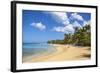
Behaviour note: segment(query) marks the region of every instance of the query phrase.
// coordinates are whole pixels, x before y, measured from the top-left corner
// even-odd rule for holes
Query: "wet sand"
[[[40,55],[36,57],[31,56],[27,59],[23,59],[23,63],[27,63],[38,62],[43,62],[56,61],[61,61],[74,60],[86,60],[92,58],[90,57],[91,55],[90,56],[91,52],[90,47],[81,47],[70,45],[65,45],[53,44],[53,45],[56,50],[55,52],[49,53],[47,54],[46,52],[44,55]]]

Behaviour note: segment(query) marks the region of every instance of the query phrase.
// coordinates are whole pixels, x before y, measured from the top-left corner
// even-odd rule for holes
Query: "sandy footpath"
[[[90,47],[81,47],[69,45],[63,45],[53,44],[54,48],[55,46],[56,51],[52,53],[47,54],[38,56],[39,57],[33,57],[32,59],[32,56],[30,60],[27,60],[23,61],[24,63],[35,62],[42,62],[55,61],[61,61],[74,60],[83,60],[90,59],[90,56],[91,52]]]

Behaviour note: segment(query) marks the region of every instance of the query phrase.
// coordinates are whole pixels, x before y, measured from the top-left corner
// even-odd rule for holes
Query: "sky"
[[[43,11],[27,10],[23,10],[22,15],[22,32],[23,36],[22,37],[24,43],[37,42],[47,42],[49,40],[58,40],[56,39],[62,40],[64,38],[64,34],[70,34],[68,33],[73,34],[75,31],[76,26],[77,28],[81,28],[87,24],[90,24],[91,19],[91,15],[90,13],[74,12],[61,12],[47,11]]]

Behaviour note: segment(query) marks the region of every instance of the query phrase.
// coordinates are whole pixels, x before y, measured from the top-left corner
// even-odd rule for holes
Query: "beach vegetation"
[[[75,32],[71,34],[72,33],[68,34],[64,34],[64,39],[62,40],[50,40],[46,43],[57,44],[71,44],[79,46],[91,46],[91,35],[90,28],[90,24],[87,24],[81,28],[75,28]]]

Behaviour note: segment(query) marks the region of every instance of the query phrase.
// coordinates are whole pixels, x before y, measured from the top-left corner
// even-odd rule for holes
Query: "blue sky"
[[[63,39],[64,37],[65,32],[67,34],[76,32],[75,31],[75,27],[81,28],[87,24],[90,23],[91,18],[91,14],[89,13],[84,13],[80,12],[82,13],[72,12],[57,12],[41,11],[27,10],[23,10],[22,15],[22,26],[23,38],[23,42],[47,42],[49,40]]]

